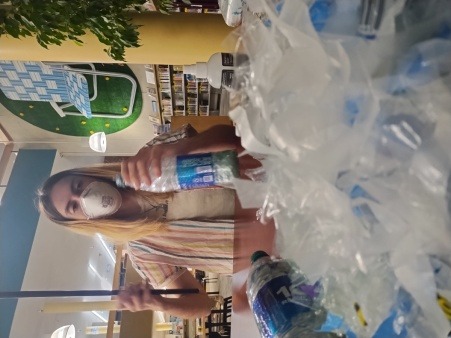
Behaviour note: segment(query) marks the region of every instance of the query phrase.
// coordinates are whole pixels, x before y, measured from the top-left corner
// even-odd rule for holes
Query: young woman
[[[199,189],[170,193],[151,193],[130,188],[117,188],[114,182],[115,176],[120,172],[127,185],[138,188],[143,184],[150,184],[149,167],[153,177],[161,175],[161,159],[166,156],[220,151],[234,149],[241,151],[239,139],[235,135],[234,128],[229,126],[217,126],[198,134],[186,128],[180,132],[161,137],[155,141],[141,149],[138,154],[118,164],[107,164],[96,167],[73,169],[55,174],[44,183],[39,195],[39,205],[42,212],[54,222],[65,226],[74,232],[90,235],[100,233],[117,242],[127,243],[127,249],[134,268],[149,282],[127,287],[117,299],[122,308],[134,311],[150,309],[164,311],[183,318],[192,318],[209,314],[213,303],[196,280],[186,268],[189,267],[205,271],[229,274],[246,268],[252,252],[259,249],[272,251],[274,226],[260,224],[256,219],[256,210],[242,210],[236,200],[234,190],[222,188]],[[199,288],[200,294],[167,297],[150,295],[149,288]],[[240,170],[259,165],[254,159],[243,157],[240,161]]]

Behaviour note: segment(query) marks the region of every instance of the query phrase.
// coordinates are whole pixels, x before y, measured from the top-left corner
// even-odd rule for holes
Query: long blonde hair
[[[55,208],[50,197],[50,194],[55,184],[68,175],[72,175],[92,177],[104,181],[112,182],[120,171],[120,163],[111,163],[88,167],[71,169],[60,172],[49,177],[38,191],[38,206],[39,210],[55,223],[62,225],[77,233],[85,235],[92,236],[98,233],[107,237],[111,240],[117,243],[123,243],[132,240],[145,237],[154,233],[165,231],[165,223],[151,219],[145,214],[139,215],[135,218],[123,219],[106,218],[90,220],[72,220],[64,218]],[[138,190],[134,192],[151,203],[165,203],[173,195],[169,193],[152,193]],[[117,188],[120,190],[125,188]]]

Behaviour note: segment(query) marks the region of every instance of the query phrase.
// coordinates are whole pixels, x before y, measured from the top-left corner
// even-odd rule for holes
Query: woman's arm
[[[173,298],[150,294],[150,286],[146,283],[131,285],[121,292],[118,297],[119,307],[124,310],[129,310],[133,312],[137,311],[148,310],[161,311],[185,319],[196,318],[209,315],[214,304],[214,302],[208,295],[198,281],[193,277],[189,271],[185,271],[175,280],[167,285],[167,289],[176,288],[196,288],[200,290],[198,294],[177,295]]]
[[[149,167],[153,177],[159,177],[161,174],[161,159],[164,157],[199,153],[216,152],[226,150],[235,149],[239,152],[243,150],[241,146],[240,138],[235,135],[235,127],[226,125],[217,125],[203,132],[188,138],[182,139],[177,142],[169,144],[161,144],[144,147],[134,156],[123,161],[121,165],[121,174],[125,182],[129,185],[138,189],[142,183],[149,185],[151,184],[151,178],[149,172]]]
[[[205,152],[216,152],[225,150],[236,149],[239,153],[243,150],[240,138],[236,136],[235,127],[228,125],[217,125],[193,137],[185,139],[184,141],[185,154],[189,154]]]

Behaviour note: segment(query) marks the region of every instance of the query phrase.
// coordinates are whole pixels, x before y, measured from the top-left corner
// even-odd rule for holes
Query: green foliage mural
[[[0,35],[7,35],[17,38],[28,36],[35,36],[39,44],[45,48],[54,44],[59,45],[66,40],[71,40],[78,44],[82,45],[81,37],[89,30],[106,46],[105,51],[115,60],[124,61],[125,49],[140,47],[138,27],[131,22],[128,16],[129,11],[141,11],[145,9],[146,0],[0,0]],[[160,12],[167,14],[172,7],[172,0],[152,0]]]

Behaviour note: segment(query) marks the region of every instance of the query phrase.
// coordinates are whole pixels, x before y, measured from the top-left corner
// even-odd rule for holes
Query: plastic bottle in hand
[[[239,176],[237,155],[235,151],[230,150],[221,152],[187,155],[172,157],[163,157],[161,164],[161,177],[151,177],[152,181],[150,187],[142,183],[140,190],[155,192],[167,192],[180,190],[211,187],[216,186],[231,187],[233,178]],[[115,184],[119,187],[126,187],[125,182],[121,176],[117,175]]]
[[[284,259],[272,259],[265,251],[256,251],[251,258],[252,264],[247,283],[247,292],[248,300],[261,335],[264,338],[325,337],[338,337],[334,333],[316,332],[325,321],[327,314],[320,304],[321,287],[319,283],[311,284],[294,263]]]

